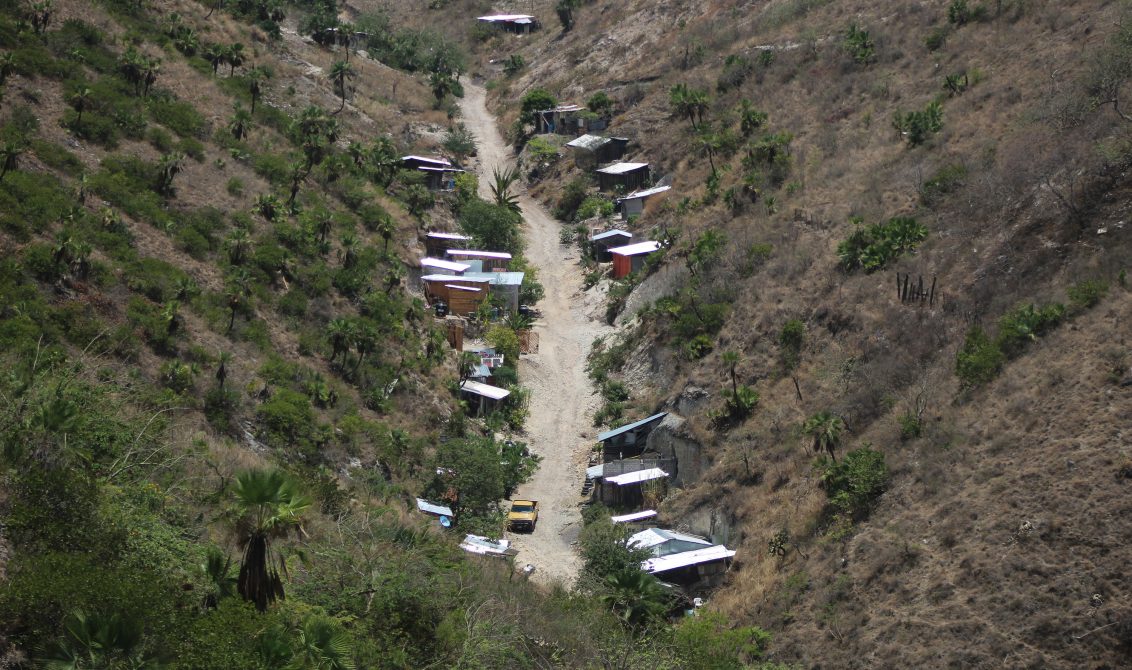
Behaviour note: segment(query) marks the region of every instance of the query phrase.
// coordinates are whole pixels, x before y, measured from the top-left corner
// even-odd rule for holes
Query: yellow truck
[[[530,500],[513,500],[510,510],[507,517],[508,528],[513,531],[520,531],[533,532],[537,523],[538,515],[538,501]]]

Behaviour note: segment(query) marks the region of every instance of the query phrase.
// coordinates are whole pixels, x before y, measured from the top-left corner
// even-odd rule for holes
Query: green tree
[[[842,513],[849,516],[858,516],[866,514],[873,502],[886,490],[889,474],[883,453],[866,446],[848,452],[842,462],[829,464],[825,469],[821,479],[831,504]]]
[[[173,183],[174,179],[183,169],[183,154],[164,154],[159,161],[157,168],[157,176],[156,191],[162,195],[171,196],[173,193]]]
[[[698,616],[681,619],[672,631],[673,650],[682,667],[688,670],[743,670],[762,666],[751,664],[761,657],[771,638],[770,634],[756,627],[736,626],[723,615],[717,612],[699,611]]]
[[[493,171],[493,181],[491,185],[491,189],[496,205],[507,209],[517,214],[521,212],[518,202],[518,197],[510,193],[510,188],[518,179],[520,175],[517,168],[500,170],[496,167]]]
[[[209,546],[206,552],[205,561],[201,564],[200,568],[208,583],[209,591],[202,599],[202,604],[206,610],[218,608],[220,601],[237,595],[237,579],[232,576],[232,559],[225,552],[214,546]]]
[[[234,115],[228,125],[228,129],[234,138],[241,141],[247,138],[253,124],[252,115],[237,102],[234,111]]]
[[[68,102],[72,108],[76,111],[77,115],[76,123],[81,124],[83,113],[91,108],[93,104],[93,94],[91,89],[83,87],[69,96]]]
[[[639,570],[641,563],[651,557],[650,549],[629,545],[631,531],[623,525],[612,524],[607,514],[601,514],[603,508],[599,508],[593,513],[594,519],[585,525],[579,537],[583,562],[583,574],[592,583],[601,583],[607,576],[633,569]]]
[[[226,61],[226,50],[224,46],[219,44],[214,43],[207,46],[203,54],[204,59],[209,62],[212,67],[214,77],[218,72],[218,67]]]
[[[589,98],[586,102],[587,109],[592,112],[604,118],[608,118],[612,116],[614,105],[613,99],[603,91],[598,91]]]
[[[475,198],[461,209],[459,217],[460,224],[465,233],[475,238],[480,248],[517,253],[521,246],[520,225],[521,217],[510,209]]]
[[[20,156],[26,151],[27,146],[23,141],[17,140],[7,140],[0,147],[0,180],[1,182],[8,172],[18,168]]]
[[[661,619],[669,607],[670,601],[669,595],[661,585],[658,579],[637,567],[617,571],[604,578],[604,591],[601,595],[602,601],[627,624],[635,628],[642,628]]]
[[[455,491],[455,500],[452,506],[458,523],[465,528],[473,528],[484,519],[493,517],[498,511],[498,503],[504,496],[505,477],[498,446],[490,438],[474,437],[461,440],[451,440],[437,446],[436,464],[445,473],[438,475],[433,484],[433,491],[439,494],[450,489]]]
[[[580,5],[580,0],[558,0],[555,6],[555,12],[560,21],[564,32],[568,32],[573,28],[575,21],[574,12]]]
[[[302,516],[310,507],[310,500],[301,494],[294,480],[278,469],[245,471],[237,476],[234,491],[236,505],[234,527],[238,544],[244,552],[238,577],[237,589],[242,598],[253,603],[260,612],[265,611],[269,603],[285,598],[283,582],[286,575],[286,562],[277,545],[292,531],[302,535]]]
[[[828,411],[821,411],[808,418],[802,426],[802,432],[812,440],[812,449],[816,453],[826,452],[835,463],[836,461],[835,450],[840,444],[841,438],[846,428],[843,420],[838,416]]]
[[[249,69],[245,76],[248,83],[251,100],[251,113],[254,114],[258,100],[262,97],[264,83],[273,76],[270,70],[262,66],[256,66]]]
[[[748,138],[752,135],[765,124],[768,118],[767,113],[755,109],[749,99],[742,99],[739,106],[740,130],[743,138]]]
[[[356,73],[352,65],[345,61],[335,61],[328,74],[329,79],[333,82],[335,89],[340,97],[340,106],[336,113],[340,113],[344,108],[347,92],[347,82],[355,77]]]
[[[709,110],[710,98],[705,90],[690,88],[686,84],[680,83],[673,86],[669,92],[670,104],[674,113],[688,119],[694,131],[699,130],[698,124],[703,122],[704,114]]]
[[[87,613],[81,610],[73,610],[63,623],[64,631],[63,638],[49,646],[45,657],[41,659],[45,668],[52,670],[77,670],[87,668],[142,668],[157,667],[156,658],[148,653],[145,648],[142,622],[139,618],[118,613]]]
[[[345,355],[353,345],[355,330],[354,323],[348,319],[342,318],[337,318],[330,321],[327,327],[326,333],[332,349],[332,354],[329,361],[333,362],[339,355],[343,355],[343,363],[345,360]]]
[[[287,670],[353,670],[356,666],[353,660],[353,642],[350,635],[336,619],[322,615],[309,615],[294,632],[294,644],[292,648],[290,662],[286,665]]]
[[[246,60],[245,46],[241,43],[233,43],[225,48],[224,53],[224,60],[230,67],[230,77],[234,75],[235,69],[243,65]]]
[[[535,112],[555,107],[557,104],[557,99],[544,89],[537,88],[530,91],[521,98],[520,118],[521,123],[528,125],[535,123]]]

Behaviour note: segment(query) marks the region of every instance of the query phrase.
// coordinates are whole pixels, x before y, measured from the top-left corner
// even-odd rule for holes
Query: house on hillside
[[[670,190],[672,186],[663,185],[636,191],[617,200],[619,207],[622,219],[625,220],[642,215],[647,199],[653,196],[661,194]]]
[[[420,171],[425,177],[425,185],[431,190],[439,190],[450,191],[455,189],[455,175],[465,171],[456,167],[446,159],[435,157],[426,157],[414,155],[402,156],[401,162],[404,169]]]
[[[674,465],[671,461],[653,458],[641,459],[634,458],[607,462],[589,467],[586,471],[586,477],[594,482],[593,500],[606,505],[622,507],[639,505],[643,502],[645,486],[654,486],[659,483],[663,485]]]
[[[620,188],[626,193],[643,187],[649,183],[650,178],[649,163],[619,162],[604,168],[596,169],[600,191],[611,191]]]
[[[477,21],[497,28],[503,31],[518,34],[527,34],[540,29],[541,25],[537,18],[532,15],[520,14],[501,14],[499,15],[490,15],[477,17]]]
[[[470,410],[474,416],[481,416],[494,412],[500,408],[503,400],[511,394],[509,390],[470,380],[466,380],[460,383],[460,394],[467,402]]]
[[[582,115],[586,108],[576,104],[567,103],[558,105],[552,108],[541,110],[536,110],[534,114],[536,134],[555,134],[572,135],[585,130],[586,122]]]
[[[612,276],[616,279],[623,278],[634,272],[641,270],[644,266],[648,256],[659,250],[660,246],[657,241],[646,241],[619,247],[610,248],[609,252],[612,257],[613,265]]]
[[[611,248],[623,246],[631,242],[633,237],[630,232],[618,229],[610,230],[593,234],[590,239],[591,253],[598,262],[610,262],[613,256],[608,252]]]
[[[472,238],[463,234],[434,231],[427,233],[425,241],[426,253],[429,257],[438,257],[446,255],[447,251],[452,248],[469,243]]]
[[[519,308],[519,292],[525,276],[524,272],[466,272],[463,277],[489,280],[488,287],[491,298],[508,313],[516,313]]]
[[[565,145],[572,150],[576,166],[583,169],[595,168],[601,164],[618,160],[625,155],[629,138],[605,137],[596,135],[586,134],[572,140]]]
[[[666,582],[688,585],[704,580],[715,581],[725,572],[736,552],[702,537],[659,528],[651,528],[632,535],[627,542],[630,546],[648,549],[653,556],[641,563],[642,569]]]
[[[442,301],[447,307],[447,313],[459,316],[465,316],[476,312],[489,295],[490,280],[484,278],[461,276],[446,274],[428,274],[421,277],[427,302],[432,305]]]
[[[668,412],[662,412],[646,418],[599,434],[597,438],[603,447],[603,461],[607,462],[640,456],[644,449],[648,436],[655,427],[667,416]]]
[[[429,257],[420,259],[420,264],[424,273],[445,273],[457,276],[462,275],[472,267],[468,264]]]
[[[445,255],[454,261],[461,262],[481,261],[480,271],[489,272],[506,272],[512,257],[511,253],[465,249],[448,249]]]

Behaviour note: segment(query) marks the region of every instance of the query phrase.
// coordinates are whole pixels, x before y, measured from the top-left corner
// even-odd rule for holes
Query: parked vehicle
[[[538,501],[528,500],[513,500],[507,518],[508,528],[513,531],[518,531],[533,532],[536,526],[538,517]]]

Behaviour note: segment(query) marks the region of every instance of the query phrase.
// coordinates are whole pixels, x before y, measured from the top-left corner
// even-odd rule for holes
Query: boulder
[[[646,442],[646,451],[658,454],[660,458],[674,459],[676,464],[668,480],[672,485],[682,487],[695,483],[711,467],[711,459],[704,454],[702,445],[691,436],[682,417],[669,413],[649,435]]]

